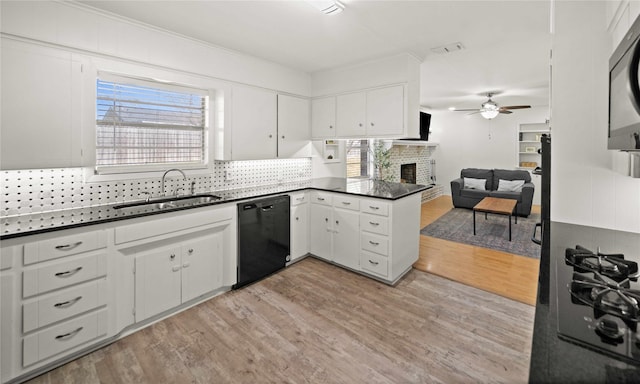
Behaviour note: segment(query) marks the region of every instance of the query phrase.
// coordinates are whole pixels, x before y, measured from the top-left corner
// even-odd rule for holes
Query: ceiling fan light
[[[485,109],[480,112],[483,118],[488,119],[492,119],[496,117],[499,113],[498,109],[497,108],[495,109]]]
[[[482,104],[482,109],[491,111],[496,110],[497,112],[498,108],[498,107],[496,103],[490,100]]]

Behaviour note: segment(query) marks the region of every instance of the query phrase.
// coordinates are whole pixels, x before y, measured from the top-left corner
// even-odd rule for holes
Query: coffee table
[[[512,241],[511,230],[511,217],[514,216],[514,211],[517,204],[517,200],[491,197],[486,197],[473,207],[473,234],[476,235],[476,211],[483,212],[485,213],[485,219],[487,218],[487,214],[490,213],[505,215],[509,217],[509,241]],[[515,222],[517,225],[517,215],[515,215]]]

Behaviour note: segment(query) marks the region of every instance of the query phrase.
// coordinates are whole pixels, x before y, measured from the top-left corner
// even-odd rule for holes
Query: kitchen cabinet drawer
[[[361,211],[366,213],[378,215],[383,216],[389,216],[389,204],[382,201],[374,200],[362,200],[360,206]]]
[[[290,193],[290,198],[291,206],[294,206],[302,204],[308,203],[309,199],[309,194],[305,192],[299,192],[295,193]]]
[[[98,252],[69,260],[67,258],[36,268],[27,269],[23,271],[23,297],[26,298],[34,295],[69,286],[106,275],[107,265],[107,254],[103,252]]]
[[[107,334],[107,310],[103,309],[68,321],[52,327],[24,337],[23,342],[23,366],[28,366],[37,362],[95,339]]]
[[[369,214],[362,213],[360,217],[360,226],[361,230],[382,235],[388,235],[389,233],[388,218]]]
[[[345,195],[333,195],[333,207],[359,211],[359,206],[360,200],[356,197],[352,197]]]
[[[106,235],[104,231],[93,231],[91,232],[83,233],[25,244],[24,249],[24,264],[27,265],[44,261],[77,254],[106,247]]]
[[[379,276],[384,278],[388,278],[388,260],[383,256],[368,252],[362,251],[360,255],[360,263],[362,270]]]
[[[330,206],[331,204],[332,206],[332,195],[328,193],[317,191],[312,191],[310,200],[313,203]]]
[[[96,308],[106,304],[106,279],[103,278],[77,287],[69,288],[49,296],[32,301],[23,304],[23,332],[27,333],[36,329]]]
[[[361,249],[365,250],[379,254],[384,256],[388,256],[388,238],[381,236],[365,232],[361,232]]]

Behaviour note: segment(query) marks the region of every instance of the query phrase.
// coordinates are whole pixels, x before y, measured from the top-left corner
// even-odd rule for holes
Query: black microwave
[[[640,151],[640,86],[639,79],[640,47],[640,17],[638,17],[611,57],[609,63],[609,114],[608,149],[628,151]]]

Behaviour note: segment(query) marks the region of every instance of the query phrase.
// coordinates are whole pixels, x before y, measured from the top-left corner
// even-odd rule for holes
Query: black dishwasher
[[[233,286],[234,290],[263,278],[285,267],[286,262],[290,259],[290,199],[288,195],[284,195],[245,202],[238,204],[238,254],[237,283]]]

